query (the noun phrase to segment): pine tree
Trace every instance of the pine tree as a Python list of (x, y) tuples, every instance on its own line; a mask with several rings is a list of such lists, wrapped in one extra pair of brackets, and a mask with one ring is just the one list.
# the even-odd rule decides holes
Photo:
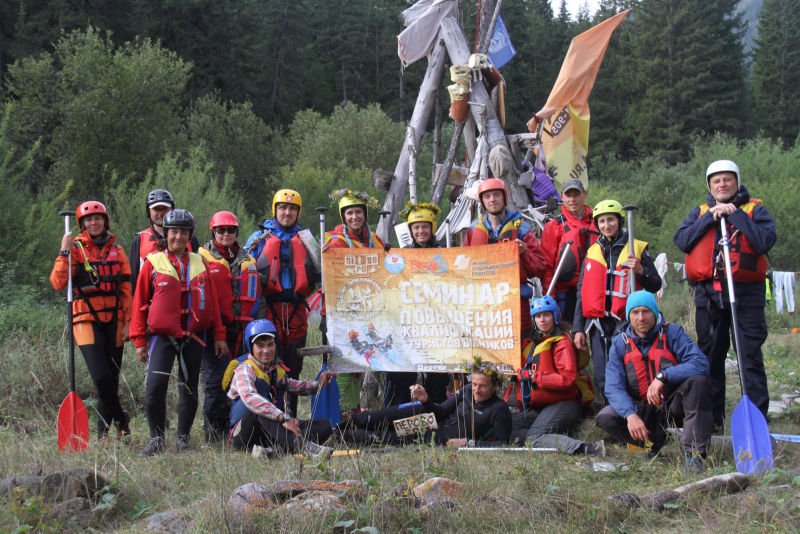
[(753, 79), (756, 93), (757, 123), (767, 135), (781, 139), (786, 144), (794, 143), (800, 130), (800, 0), (765, 0), (759, 16), (757, 46), (754, 54)]

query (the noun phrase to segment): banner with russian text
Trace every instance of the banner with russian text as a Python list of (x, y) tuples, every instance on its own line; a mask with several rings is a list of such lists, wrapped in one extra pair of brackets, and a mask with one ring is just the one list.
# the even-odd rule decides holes
[(495, 362), (509, 372), (519, 366), (521, 349), (520, 345), (519, 250), (515, 242), (459, 248), (413, 249), (392, 249), (388, 252), (379, 249), (333, 248), (322, 254), (328, 343), (336, 348), (328, 366), (333, 372), (386, 371), (453, 371), (462, 369), (464, 364), (475, 356)]

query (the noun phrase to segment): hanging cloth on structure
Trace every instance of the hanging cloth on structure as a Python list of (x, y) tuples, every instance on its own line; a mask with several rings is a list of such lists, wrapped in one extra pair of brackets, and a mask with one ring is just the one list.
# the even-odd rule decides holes
[(786, 303), (786, 310), (789, 314), (793, 314), (795, 310), (795, 301), (794, 297), (795, 283), (795, 272), (781, 272), (773, 271), (772, 276), (773, 276), (774, 292), (777, 313), (782, 314), (783, 310), (784, 298)]
[(657, 255), (654, 261), (654, 264), (662, 282), (661, 287), (658, 291), (657, 294), (659, 301), (662, 297), (665, 289), (667, 285), (666, 275), (668, 271), (668, 265), (667, 254), (662, 252)]
[(470, 170), (463, 186), (461, 194), (453, 205), (449, 214), (446, 219), (449, 224), (444, 224), (439, 227), (436, 234), (436, 239), (443, 242), (445, 235), (449, 228), (451, 235), (465, 229), (469, 228), (472, 220), (472, 208), (475, 204), (477, 200), (477, 196), (472, 198), (469, 193), (476, 188), (472, 187), (479, 181), (482, 160), (487, 157), (488, 151), (488, 145), (486, 137), (483, 133), (479, 138), (474, 158), (470, 167)]
[(398, 53), (404, 68), (429, 54), (435, 42), (441, 22), (444, 18), (452, 13), (457, 4), (457, 0), (420, 0), (410, 7), (402, 12), (405, 28), (398, 36)]

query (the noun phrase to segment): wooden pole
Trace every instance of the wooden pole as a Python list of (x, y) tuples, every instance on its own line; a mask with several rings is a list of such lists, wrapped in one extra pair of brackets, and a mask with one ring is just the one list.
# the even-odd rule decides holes
[(417, 154), (415, 146), (415, 134), (413, 126), (409, 126), (407, 132), (408, 141), (407, 143), (409, 155), (409, 170), (408, 174), (409, 190), (409, 195), (411, 203), (417, 204), (416, 172), (416, 156)]
[(486, 32), (483, 36), (483, 38), (478, 49), (478, 53), (488, 53), (495, 26), (503, 6), (504, 0), (497, 0), (492, 17)]
[(447, 179), (452, 169), (456, 152), (458, 148), (461, 136), (464, 129), (464, 123), (456, 121), (450, 146), (440, 172), (439, 176), (439, 180), (435, 182), (433, 191), (431, 197), (431, 203), (437, 205), (441, 203)]

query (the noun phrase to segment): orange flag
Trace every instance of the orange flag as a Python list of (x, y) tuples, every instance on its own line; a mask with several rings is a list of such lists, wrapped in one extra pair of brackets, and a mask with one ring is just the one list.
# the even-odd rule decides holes
[(632, 10), (628, 9), (591, 28), (573, 39), (566, 56), (557, 79), (545, 105), (527, 124), (530, 131), (536, 132), (539, 120), (545, 120), (543, 139), (543, 145), (551, 177), (560, 185), (570, 178), (579, 178), (587, 187), (588, 177), (586, 166), (586, 158), (588, 147), (590, 111), (588, 104), (588, 100), (610, 39), (613, 32)]

